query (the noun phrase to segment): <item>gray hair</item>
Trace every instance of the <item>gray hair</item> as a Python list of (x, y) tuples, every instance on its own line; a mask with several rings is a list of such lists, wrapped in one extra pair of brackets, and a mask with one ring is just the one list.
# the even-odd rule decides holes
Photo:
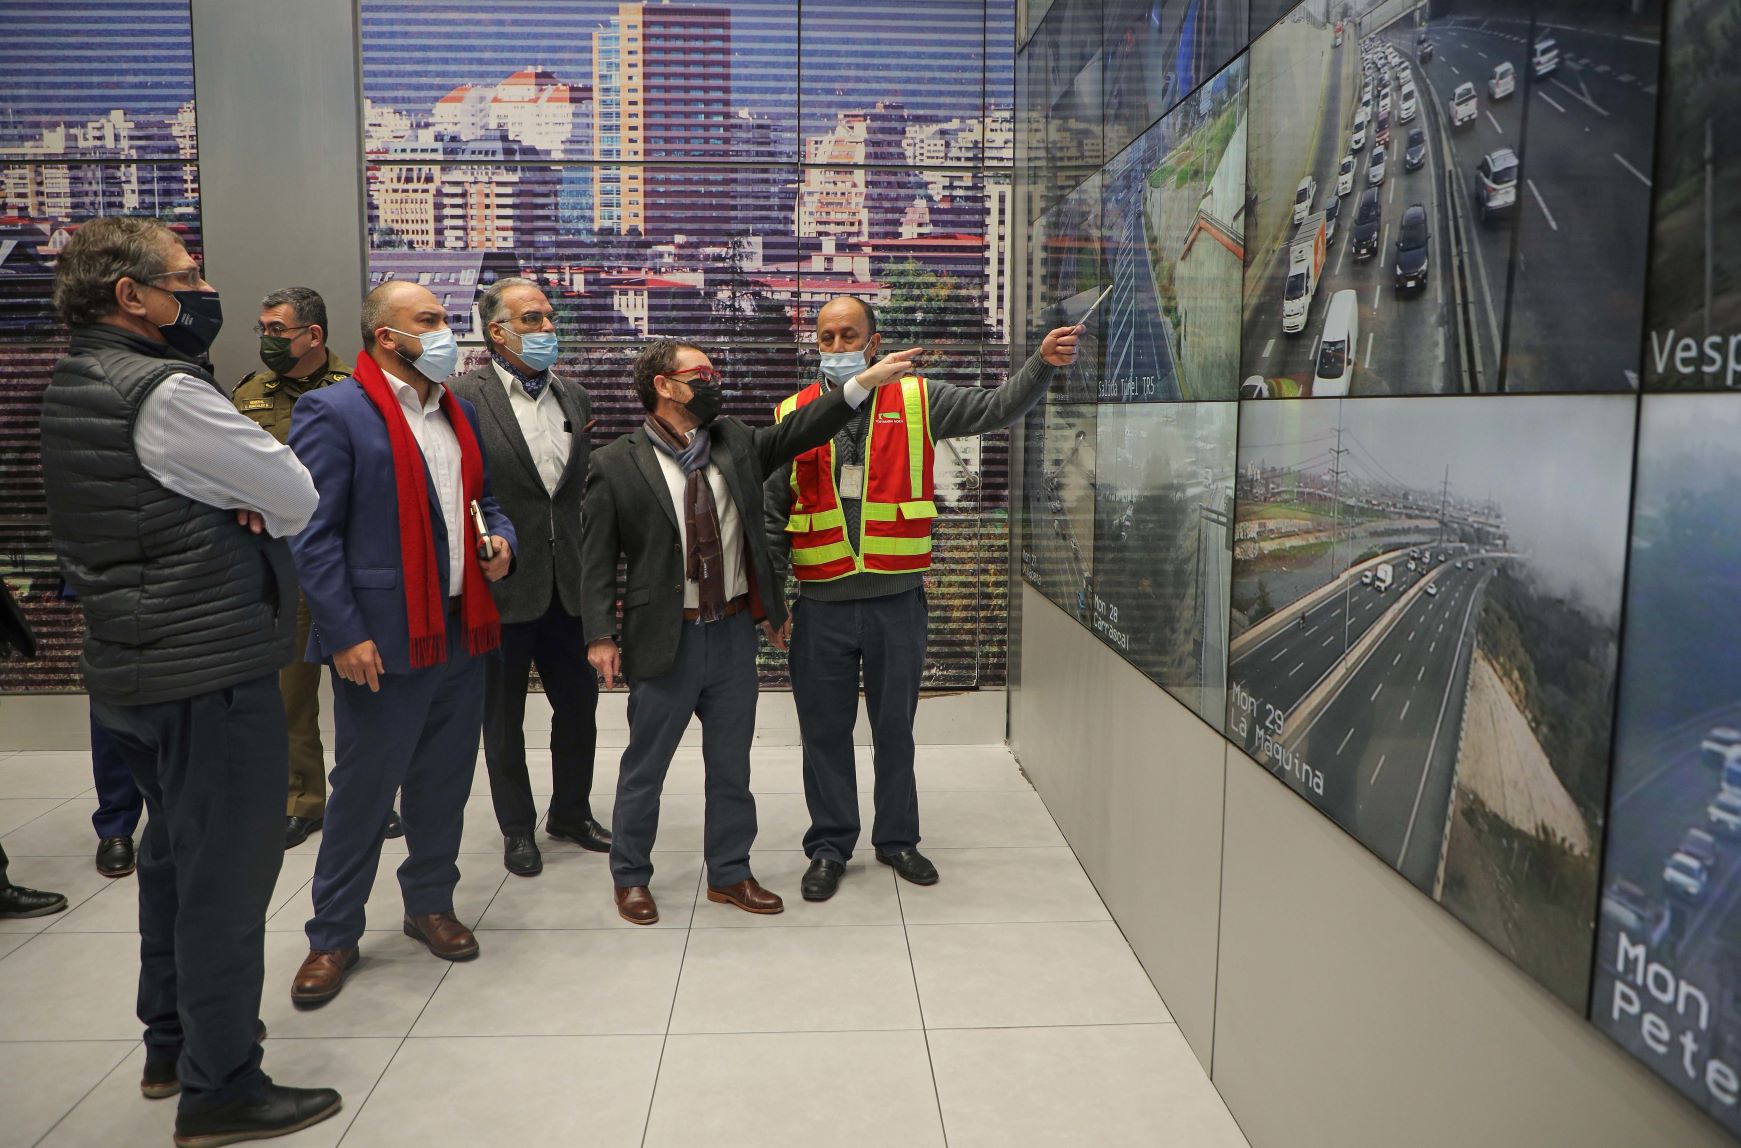
[(504, 320), (505, 305), (502, 299), (509, 289), (525, 286), (539, 288), (538, 284), (531, 279), (515, 276), (508, 276), (497, 279), (480, 294), (478, 301), (479, 320), (484, 330), (486, 345), (489, 341), (488, 325)]
[(57, 261), (52, 297), (55, 310), (69, 327), (91, 326), (116, 310), (115, 285), (125, 277), (144, 283), (166, 271), (171, 244), (183, 245), (174, 231), (154, 218), (113, 216), (91, 220), (78, 227)]
[(323, 298), (311, 288), (298, 286), (278, 289), (265, 296), (260, 303), (261, 311), (286, 305), (290, 307), (297, 323), (305, 325), (318, 325), (324, 334), (330, 333), (326, 308)]

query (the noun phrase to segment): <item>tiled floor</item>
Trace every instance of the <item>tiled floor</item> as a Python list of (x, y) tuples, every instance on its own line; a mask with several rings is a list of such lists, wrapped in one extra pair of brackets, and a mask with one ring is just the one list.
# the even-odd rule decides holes
[[(385, 857), (370, 906), (363, 961), (336, 1002), (311, 1013), (291, 1008), (288, 983), (301, 957), (317, 838), (287, 855), (267, 926), (266, 1069), (284, 1083), (335, 1085), (346, 1096), (343, 1114), (283, 1144), (364, 1146), (581, 1143), (606, 1146), (951, 1145), (1242, 1148), (1246, 1143), (1042, 805), (1003, 747), (924, 747), (918, 761), (926, 844), (944, 879), (928, 890), (897, 882), (889, 869), (857, 859), (833, 902), (809, 906), (797, 896), (805, 818), (796, 749), (757, 749), (758, 878), (788, 899), (785, 915), (756, 918), (702, 897), (700, 755), (684, 749), (670, 773), (654, 881), (662, 922), (638, 929), (615, 916), (604, 858), (545, 840), (546, 872), (534, 880), (506, 876), (481, 768), (468, 813), (456, 909), (480, 933), (482, 959), (462, 966), (440, 962), (399, 933), (393, 854)], [(73, 909), (54, 918), (0, 922), (0, 1147), (168, 1144), (174, 1105), (140, 1098), (134, 883), (93, 873), (89, 763), (82, 754), (0, 753), (0, 833), (18, 883), (66, 892)], [(601, 750), (596, 806), (608, 818), (616, 752)], [(533, 763), (540, 793), (548, 793), (548, 762)]]

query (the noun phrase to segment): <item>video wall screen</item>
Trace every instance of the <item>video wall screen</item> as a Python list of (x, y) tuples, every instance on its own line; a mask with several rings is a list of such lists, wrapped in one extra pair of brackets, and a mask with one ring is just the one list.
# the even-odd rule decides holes
[[(1092, 351), (1024, 425), (1023, 577), (1413, 884), (1741, 1137), (1741, 647), (1730, 600), (1740, 567), (1741, 395), (1741, 197), (1729, 114), (1741, 103), (1741, 9), (1722, 0), (1253, 0), (1247, 5), (1109, 3), (1096, 56), (1072, 4), (1059, 0), (1018, 57), (1019, 137), (1032, 153), (1026, 330), (1083, 320)], [(1058, 128), (1096, 67), (1103, 83), (1100, 165)], [(1098, 217), (1080, 201), (1098, 183)]]
[(67, 336), (51, 306), (55, 261), (80, 222), (108, 214), (157, 217), (179, 233), (196, 258), (201, 254), (198, 159), (188, 0), (98, 0), (78, 7), (79, 34), (69, 37), (68, 8), (45, 0), (7, 3), (0, 52), (0, 285), (0, 575), (22, 605), (40, 643), (37, 660), (0, 662), (0, 693), (75, 691), (83, 687), (77, 662), (83, 622), (76, 604), (62, 599), (46, 518), (38, 439), (42, 393)]

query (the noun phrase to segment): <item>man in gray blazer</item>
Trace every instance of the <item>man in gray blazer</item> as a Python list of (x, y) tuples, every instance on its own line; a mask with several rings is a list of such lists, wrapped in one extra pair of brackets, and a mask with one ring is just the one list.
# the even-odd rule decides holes
[(495, 812), (504, 840), (504, 864), (510, 873), (533, 877), (543, 869), (534, 834), (537, 812), (529, 781), (523, 726), (530, 670), (535, 664), (553, 710), (551, 737), (553, 792), (544, 831), (594, 852), (609, 851), (612, 836), (595, 820), (590, 805), (596, 743), (597, 680), (586, 658), (581, 619), (583, 596), (580, 530), (584, 485), (590, 454), (591, 403), (586, 389), (552, 370), (558, 351), (552, 306), (538, 286), (527, 278), (500, 278), (481, 294), (477, 308), (492, 360), (449, 384), (456, 394), (474, 403), (486, 455), (493, 460), (495, 495), (522, 538), (515, 575), (490, 585), (502, 620), (500, 650), (486, 661), (484, 747)]
[[(752, 428), (734, 417), (718, 418), (722, 379), (703, 350), (690, 344), (661, 339), (643, 351), (634, 364), (634, 386), (647, 412), (645, 423), (592, 455), (582, 528), (582, 613), (588, 658), (610, 688), (621, 673), (629, 683), (630, 742), (622, 758), (613, 821), (612, 870), (618, 913), (632, 923), (648, 925), (659, 919), (650, 884), (661, 792), (668, 765), (692, 715), (702, 720), (706, 794), (704, 841), (709, 900), (763, 915), (782, 912), (782, 900), (755, 881), (748, 860), (757, 818), (748, 780), (757, 701), (755, 619), (773, 636), (785, 622), (783, 587), (775, 581), (763, 529), (762, 485), (769, 474), (798, 455), (828, 442), (877, 386), (909, 369), (918, 349), (892, 354), (773, 427)], [(626, 558), (626, 583), (622, 599), (622, 649), (615, 642), (618, 558)]]

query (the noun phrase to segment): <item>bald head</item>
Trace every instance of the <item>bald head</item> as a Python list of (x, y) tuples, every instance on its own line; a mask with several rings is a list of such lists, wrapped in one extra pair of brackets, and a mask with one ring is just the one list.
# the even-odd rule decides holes
[(414, 332), (417, 328), (404, 325), (409, 315), (400, 312), (415, 313), (420, 310), (433, 310), (445, 321), (445, 314), (435, 296), (427, 288), (407, 280), (389, 279), (370, 291), (363, 302), (361, 313), (361, 332), (364, 348), (374, 347), (378, 330), (387, 326)]
[(816, 327), (818, 351), (826, 353), (865, 351), (867, 361), (873, 361), (881, 339), (877, 333), (875, 312), (865, 301), (855, 296), (838, 296), (822, 306), (817, 313)]

